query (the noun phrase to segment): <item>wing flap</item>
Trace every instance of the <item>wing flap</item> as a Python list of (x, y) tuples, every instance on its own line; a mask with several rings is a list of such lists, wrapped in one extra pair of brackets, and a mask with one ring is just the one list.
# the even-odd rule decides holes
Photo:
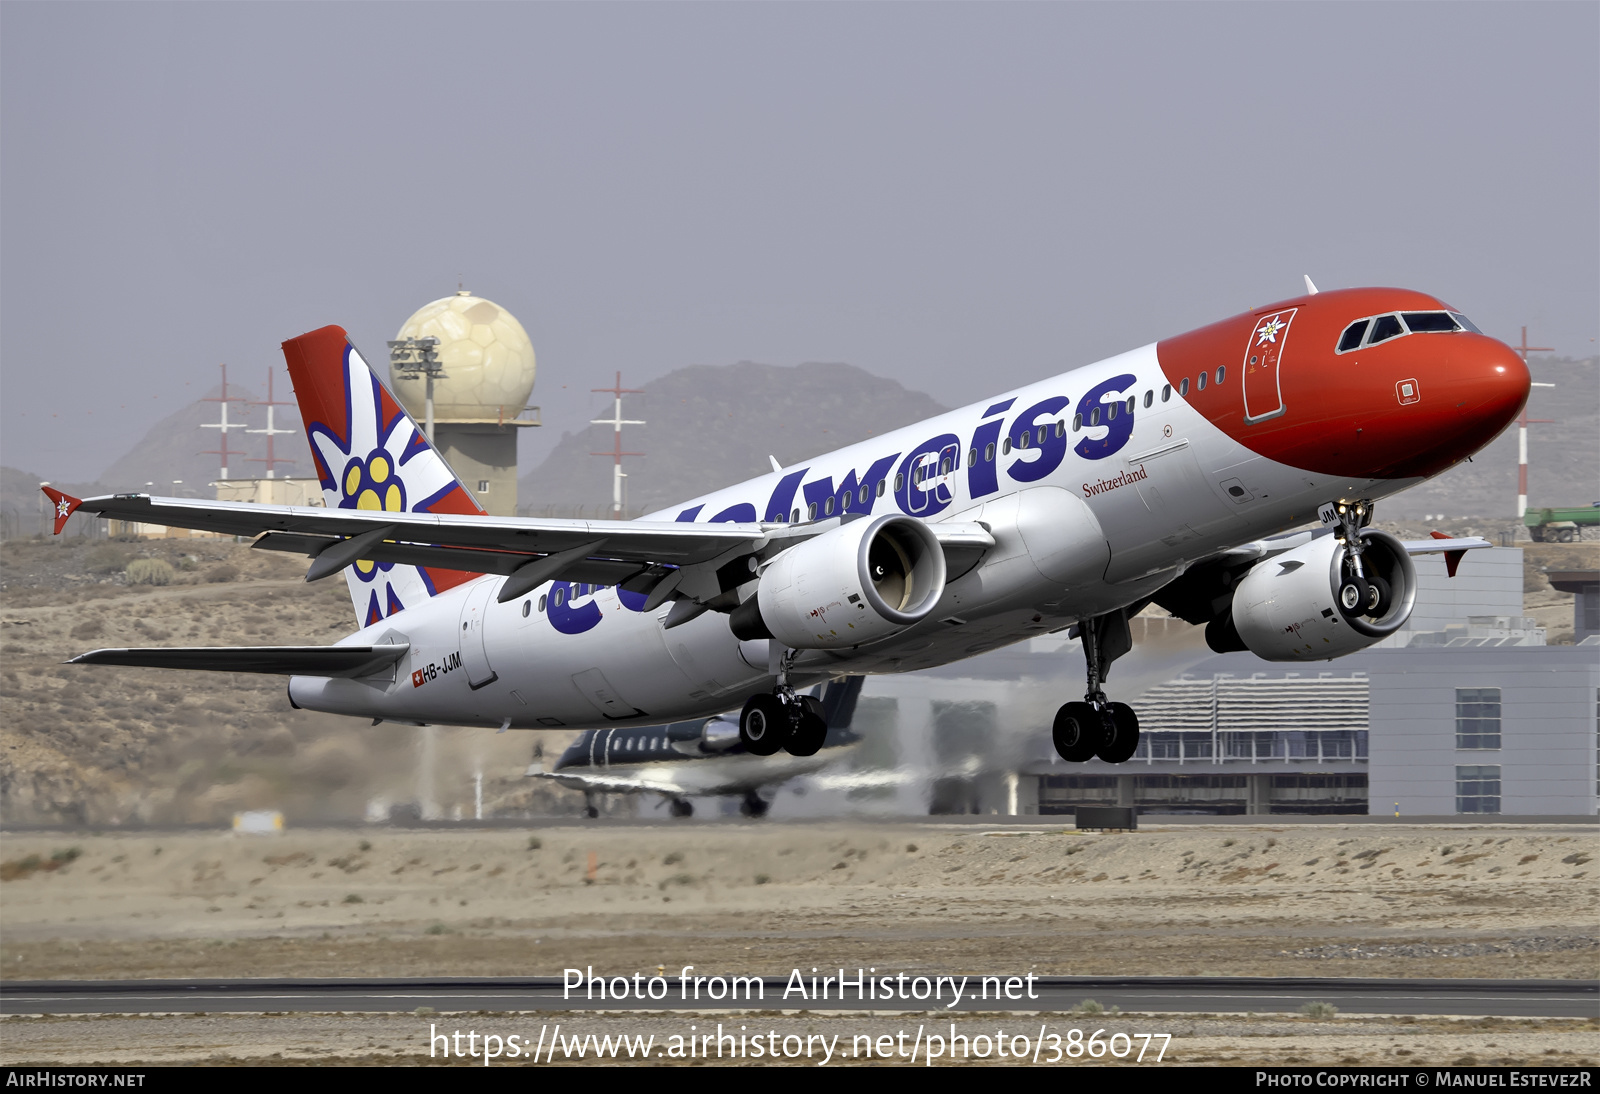
[(112, 648), (94, 650), (70, 659), (67, 663), (329, 677), (362, 677), (389, 668), (408, 652), (410, 643), (356, 646), (170, 647)]

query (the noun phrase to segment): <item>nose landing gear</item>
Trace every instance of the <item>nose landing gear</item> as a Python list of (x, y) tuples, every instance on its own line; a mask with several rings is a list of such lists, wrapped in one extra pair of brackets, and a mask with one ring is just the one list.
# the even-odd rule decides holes
[(1110, 663), (1131, 649), (1132, 642), (1127, 617), (1131, 609), (1125, 609), (1083, 621), (1078, 628), (1082, 638), (1087, 670), (1087, 688), (1084, 702), (1067, 702), (1057, 712), (1051, 729), (1057, 753), (1067, 762), (1083, 762), (1097, 756), (1107, 763), (1122, 763), (1132, 757), (1138, 746), (1139, 730), (1137, 715), (1127, 704), (1107, 700), (1101, 684), (1108, 674)]

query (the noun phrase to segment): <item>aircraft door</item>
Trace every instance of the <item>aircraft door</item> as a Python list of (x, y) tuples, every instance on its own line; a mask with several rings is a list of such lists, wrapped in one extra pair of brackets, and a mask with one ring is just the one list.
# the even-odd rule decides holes
[(491, 580), (481, 580), (471, 587), (463, 603), (460, 619), (459, 641), (461, 654), (470, 688), (476, 689), (493, 682), (497, 677), (490, 664), (485, 645), (485, 622), (490, 600), (499, 583)]
[(1259, 318), (1252, 330), (1242, 363), (1243, 381), (1244, 421), (1251, 424), (1280, 416), (1286, 409), (1282, 398), (1280, 376), (1283, 352), (1296, 310), (1292, 308)]

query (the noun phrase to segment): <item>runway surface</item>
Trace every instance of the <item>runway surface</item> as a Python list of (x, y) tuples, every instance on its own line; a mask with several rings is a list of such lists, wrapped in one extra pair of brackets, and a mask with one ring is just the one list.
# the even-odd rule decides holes
[(755, 1009), (885, 1011), (1066, 1011), (1087, 999), (1131, 1013), (1293, 1013), (1309, 1002), (1327, 1002), (1343, 1013), (1523, 1017), (1600, 1017), (1600, 982), (1578, 980), (1538, 980), (1189, 977), (1035, 977), (1032, 986), (1016, 981), (1010, 999), (999, 998), (1005, 983), (991, 984), (989, 999), (978, 998), (980, 978), (968, 978), (965, 998), (951, 1008), (951, 987), (942, 984), (942, 998), (910, 998), (933, 987), (907, 977), (893, 989), (898, 998), (859, 999), (853, 986), (841, 1000), (834, 985), (827, 1000), (802, 999), (781, 977), (764, 978), (755, 1000), (711, 999), (704, 984), (699, 999), (685, 999), (677, 974), (665, 976), (666, 997), (658, 1000), (630, 998), (588, 998), (582, 988), (565, 995), (561, 978), (291, 979), (69, 981), (13, 981), (0, 984), (0, 1014), (260, 1013), (265, 1012), (404, 1012), (427, 1006), (441, 1012), (482, 1010), (494, 1012), (587, 1010), (634, 1011)]

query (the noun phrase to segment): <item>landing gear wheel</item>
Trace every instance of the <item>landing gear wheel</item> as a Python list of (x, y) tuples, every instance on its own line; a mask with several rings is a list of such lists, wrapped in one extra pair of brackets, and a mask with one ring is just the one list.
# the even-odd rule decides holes
[(807, 710), (801, 717), (784, 747), (789, 754), (798, 757), (808, 757), (816, 754), (822, 747), (828, 731), (827, 723), (817, 714)]
[(595, 819), (599, 817), (599, 810), (595, 806), (591, 805), (586, 807), (585, 812), (586, 816), (591, 819)]
[(763, 817), (768, 812), (769, 804), (753, 792), (747, 794), (740, 804), (740, 812), (745, 816), (755, 818)]
[(1364, 579), (1353, 575), (1345, 578), (1340, 585), (1337, 594), (1338, 607), (1347, 616), (1358, 616), (1364, 614), (1370, 594), (1370, 587)]
[(1063, 705), (1056, 714), (1052, 729), (1053, 742), (1059, 755), (1068, 762), (1084, 762), (1095, 756), (1106, 734), (1102, 714), (1087, 702), (1070, 702)]
[(692, 803), (683, 799), (672, 799), (669, 806), (671, 815), (674, 817), (684, 818), (692, 816), (694, 811)]
[(1139, 738), (1139, 728), (1136, 714), (1128, 705), (1118, 702), (1110, 702), (1106, 707), (1103, 716), (1108, 731), (1107, 738), (1097, 750), (1098, 757), (1108, 763), (1120, 764), (1131, 758), (1137, 749)]
[(790, 708), (775, 694), (758, 694), (747, 701), (740, 718), (740, 739), (749, 753), (760, 756), (769, 756), (778, 752), (792, 733), (793, 723)]
[(1366, 615), (1375, 619), (1381, 618), (1388, 613), (1392, 600), (1392, 592), (1389, 583), (1381, 577), (1374, 576), (1369, 579), (1369, 590), (1366, 602)]

